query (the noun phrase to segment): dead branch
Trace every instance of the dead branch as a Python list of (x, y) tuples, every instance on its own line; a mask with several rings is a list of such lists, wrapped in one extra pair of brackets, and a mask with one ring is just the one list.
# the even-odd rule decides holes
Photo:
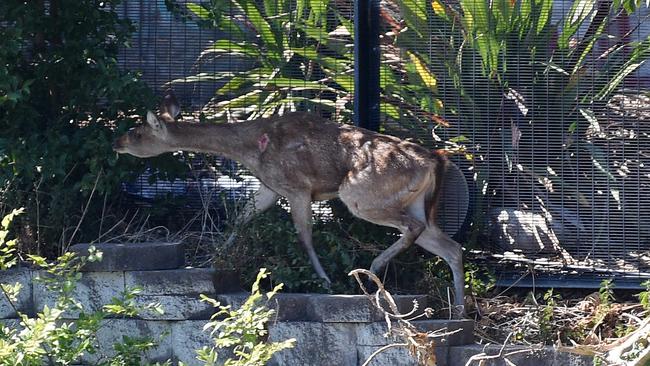
[[(419, 365), (426, 366), (433, 366), (436, 364), (435, 347), (435, 339), (448, 336), (460, 331), (461, 330), (449, 331), (445, 329), (429, 332), (424, 332), (417, 329), (411, 322), (423, 316), (430, 316), (434, 311), (429, 308), (424, 309), (422, 314), (416, 314), (419, 307), (418, 303), (414, 300), (413, 308), (409, 311), (405, 313), (400, 312), (395, 301), (390, 292), (386, 290), (380, 279), (373, 273), (364, 269), (356, 269), (347, 274), (354, 277), (362, 291), (375, 308), (379, 310), (384, 316), (388, 331), (384, 336), (400, 339), (406, 341), (399, 343), (393, 343), (380, 348), (370, 355), (363, 365), (369, 365), (372, 359), (385, 350), (396, 347), (407, 347), (410, 353), (417, 361)], [(376, 285), (378, 290), (373, 295), (369, 293), (360, 277), (361, 274), (365, 275)]]

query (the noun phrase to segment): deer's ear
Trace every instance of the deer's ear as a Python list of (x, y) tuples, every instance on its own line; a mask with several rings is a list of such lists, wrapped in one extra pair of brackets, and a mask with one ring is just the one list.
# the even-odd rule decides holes
[(164, 127), (162, 123), (156, 116), (153, 112), (149, 111), (147, 113), (146, 119), (147, 123), (153, 130), (157, 131), (161, 131), (165, 128)]
[(172, 119), (176, 119), (180, 112), (180, 106), (174, 94), (170, 92), (164, 97), (160, 107), (161, 114), (167, 113)]

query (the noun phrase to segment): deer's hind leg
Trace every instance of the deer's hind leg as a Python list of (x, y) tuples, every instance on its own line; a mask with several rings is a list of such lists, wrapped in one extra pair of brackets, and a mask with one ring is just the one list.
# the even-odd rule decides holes
[(416, 244), (435, 255), (441, 257), (450, 267), (452, 272), (454, 284), (454, 294), (455, 316), (460, 317), (464, 316), (464, 271), (462, 261), (462, 246), (441, 230), (437, 225), (434, 224), (427, 227), (425, 231), (416, 239)]
[(397, 228), (403, 234), (400, 238), (373, 260), (370, 270), (377, 275), (393, 258), (413, 244), (426, 227), (426, 215), (424, 209), (424, 190), (414, 190), (404, 189), (396, 191), (390, 190), (372, 183), (366, 184), (362, 181), (355, 181), (349, 180), (343, 183), (339, 190), (339, 196), (353, 214), (358, 217), (375, 224)]

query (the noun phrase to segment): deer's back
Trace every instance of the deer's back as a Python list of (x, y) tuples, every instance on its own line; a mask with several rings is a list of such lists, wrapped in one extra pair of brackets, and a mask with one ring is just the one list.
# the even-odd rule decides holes
[(430, 151), (416, 144), (390, 136), (377, 133), (353, 126), (343, 125), (306, 113), (293, 113), (263, 121), (264, 129), (270, 138), (268, 149), (261, 154), (261, 166), (272, 166), (274, 169), (261, 169), (257, 176), (266, 184), (278, 190), (291, 191), (298, 189), (309, 189), (314, 197), (325, 196), (335, 193), (342, 182), (350, 174), (354, 174), (365, 169), (371, 169), (378, 174), (397, 175), (405, 176), (425, 170), (435, 163)]

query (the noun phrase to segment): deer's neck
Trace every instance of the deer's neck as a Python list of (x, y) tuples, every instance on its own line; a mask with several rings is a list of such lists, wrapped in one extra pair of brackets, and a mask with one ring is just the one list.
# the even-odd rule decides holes
[(215, 154), (242, 163), (248, 166), (253, 165), (259, 160), (259, 151), (257, 147), (257, 141), (264, 132), (260, 130), (260, 125), (253, 122), (242, 122), (238, 123), (207, 124), (189, 123), (171, 123), (167, 124), (167, 128), (169, 135), (170, 150), (175, 151), (179, 150)]

